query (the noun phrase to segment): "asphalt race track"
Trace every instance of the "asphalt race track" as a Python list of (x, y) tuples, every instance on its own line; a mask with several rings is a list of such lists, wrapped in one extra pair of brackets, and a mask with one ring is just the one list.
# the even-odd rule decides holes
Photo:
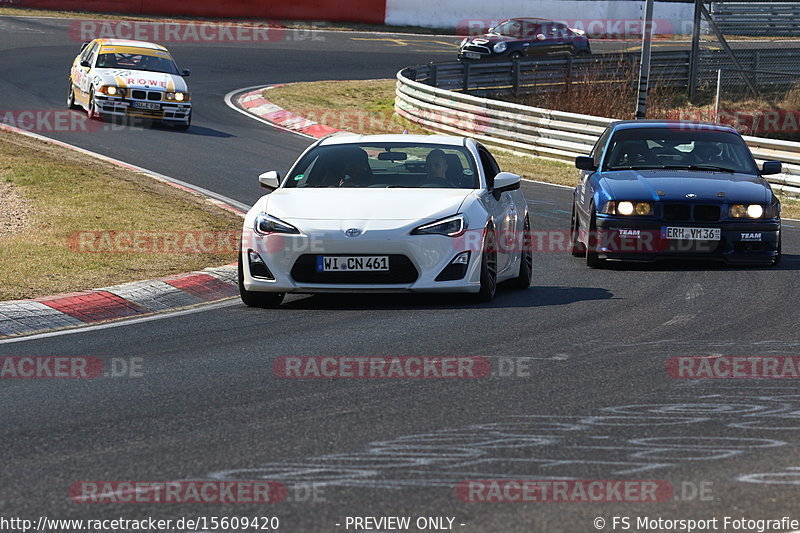
[[(253, 310), (234, 300), (152, 320), (134, 320), (0, 344), (1, 356), (59, 355), (141, 360), (141, 377), (85, 380), (4, 380), (0, 385), (2, 407), (0, 515), (30, 518), (178, 518), (182, 516), (279, 516), (281, 532), (346, 531), (347, 516), (452, 517), (458, 532), (593, 532), (599, 516), (611, 532), (613, 517), (690, 518), (722, 518), (800, 519), (800, 393), (797, 380), (673, 379), (664, 366), (674, 356), (797, 356), (799, 350), (797, 272), (800, 267), (798, 221), (784, 224), (783, 261), (778, 268), (732, 268), (706, 263), (638, 265), (592, 270), (568, 253), (543, 251), (534, 255), (534, 281), (529, 291), (501, 291), (490, 305), (473, 305), (456, 298), (436, 296), (291, 296), (279, 310)], [(284, 172), (310, 140), (266, 126), (228, 108), (222, 98), (231, 91), (251, 86), (309, 80), (388, 78), (405, 65), (452, 58), (453, 52), (425, 37), (401, 37), (325, 32), (312, 39), (236, 44), (173, 43), (169, 46), (181, 67), (190, 67), (195, 114), (189, 131), (118, 126), (98, 132), (51, 132), (49, 136), (168, 175), (250, 204), (262, 194), (255, 176), (272, 168)], [(63, 110), (68, 66), (80, 47), (66, 32), (67, 21), (0, 18), (0, 106), (6, 110)], [(206, 480), (276, 480), (289, 488), (287, 500), (273, 505), (127, 504), (78, 504), (68, 498), (69, 485), (84, 480)], [(279, 379), (271, 367), (278, 356), (483, 356), (493, 361), (493, 376), (466, 380)], [(675, 496), (658, 503), (465, 503), (455, 496), (454, 485), (469, 479), (663, 480), (672, 484)], [(534, 231), (568, 230), (571, 190), (528, 182), (522, 187), (532, 208)]]

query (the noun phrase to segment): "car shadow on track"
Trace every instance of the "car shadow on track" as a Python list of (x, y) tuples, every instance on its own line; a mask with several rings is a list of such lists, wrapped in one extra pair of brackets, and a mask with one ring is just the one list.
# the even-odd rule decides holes
[(494, 299), (489, 303), (472, 303), (466, 295), (445, 294), (320, 294), (307, 296), (285, 302), (281, 307), (287, 309), (310, 310), (395, 310), (458, 309), (515, 308), (528, 308), (570, 304), (583, 301), (613, 299), (613, 294), (606, 289), (590, 287), (532, 286), (526, 291), (499, 289)]
[(188, 130), (179, 130), (169, 125), (157, 123), (153, 124), (152, 129), (158, 129), (171, 130), (178, 134), (185, 135), (190, 135), (205, 136), (221, 138), (227, 138), (236, 137), (234, 135), (214, 129), (196, 125), (191, 125)]
[(666, 259), (653, 262), (604, 261), (599, 270), (658, 272), (703, 271), (782, 271), (786, 270), (793, 271), (800, 270), (800, 255), (783, 253), (780, 264), (774, 266), (768, 265), (745, 265), (727, 264), (717, 261), (694, 259)]

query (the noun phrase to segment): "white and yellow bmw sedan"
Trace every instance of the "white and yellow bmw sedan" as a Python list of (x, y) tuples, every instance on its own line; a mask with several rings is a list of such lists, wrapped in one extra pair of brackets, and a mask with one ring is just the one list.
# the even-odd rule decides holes
[(86, 110), (90, 118), (131, 117), (161, 121), (185, 130), (190, 127), (192, 109), (189, 92), (183, 77), (189, 76), (189, 69), (180, 71), (167, 49), (160, 45), (141, 41), (114, 39), (96, 39), (83, 44), (81, 52), (75, 59), (70, 70), (67, 104), (70, 108), (82, 108)]
[(278, 307), (286, 293), (361, 292), (461, 292), (474, 294), (478, 301), (490, 301), (500, 281), (523, 289), (530, 286), (532, 267), (529, 210), (520, 188), (520, 176), (501, 171), (489, 151), (473, 139), (444, 136), (404, 135), (335, 135), (316, 142), (304, 152), (284, 178), (274, 171), (263, 173), (258, 181), (272, 192), (259, 199), (245, 217), (239, 261), (239, 287), (242, 300), (249, 306)]

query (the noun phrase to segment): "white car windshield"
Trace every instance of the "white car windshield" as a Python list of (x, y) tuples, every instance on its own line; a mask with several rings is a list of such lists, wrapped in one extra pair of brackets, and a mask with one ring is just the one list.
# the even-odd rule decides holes
[(348, 144), (320, 146), (311, 150), (301, 158), (291, 171), (284, 186), (290, 188), (352, 187), (357, 188), (440, 188), (473, 189), (480, 187), (473, 157), (465, 147), (429, 144), (381, 143), (377, 144)]
[(154, 72), (165, 73), (175, 75), (180, 75), (177, 67), (172, 59), (145, 54), (125, 53), (104, 53), (99, 55), (96, 66), (98, 68), (115, 68)]

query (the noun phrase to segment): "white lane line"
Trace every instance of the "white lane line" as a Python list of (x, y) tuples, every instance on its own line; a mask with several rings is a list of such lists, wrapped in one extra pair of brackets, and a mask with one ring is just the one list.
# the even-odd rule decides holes
[(703, 295), (705, 291), (700, 283), (695, 283), (687, 292), (685, 299), (689, 300), (697, 298)]
[(678, 325), (680, 326), (688, 324), (692, 322), (696, 315), (692, 314), (680, 314), (667, 321), (662, 324), (664, 326), (669, 326)]
[(122, 319), (117, 321), (94, 325), (41, 333), (37, 334), (0, 340), (0, 345), (61, 336), (66, 335), (85, 333), (125, 326), (138, 324), (146, 322), (198, 313), (238, 305), (242, 302), (236, 297), (233, 297), (219, 302), (208, 304), (197, 304), (197, 306), (172, 312), (165, 312), (138, 318)]

